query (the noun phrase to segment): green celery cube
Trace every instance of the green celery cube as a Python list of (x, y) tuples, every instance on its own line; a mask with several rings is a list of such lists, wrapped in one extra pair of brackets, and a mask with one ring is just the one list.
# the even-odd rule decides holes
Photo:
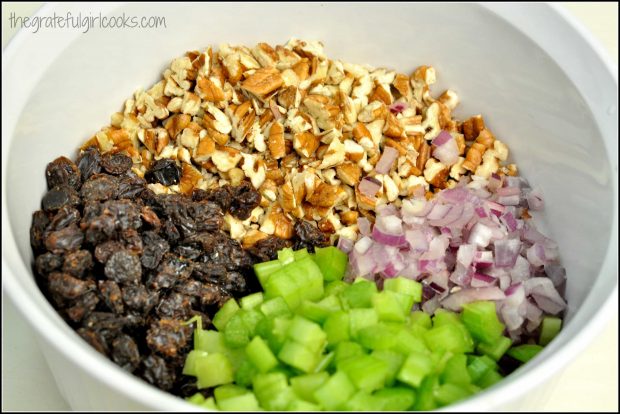
[(328, 353), (321, 356), (317, 365), (314, 370), (315, 373), (327, 370), (327, 368), (331, 366), (334, 361), (335, 354), (333, 351)]
[(197, 375), (197, 364), (198, 360), (205, 358), (209, 353), (205, 351), (199, 350), (193, 350), (188, 353), (185, 361), (182, 372), (184, 375), (195, 376)]
[(323, 279), (320, 269), (314, 261), (308, 256), (301, 259), (287, 266), (286, 270), (295, 280), (300, 287), (303, 287), (301, 292), (302, 298), (307, 300), (316, 301), (322, 298), (324, 294)]
[(310, 255), (306, 247), (293, 252), (294, 260), (297, 261), (307, 257), (310, 257)]
[(291, 248), (283, 248), (277, 252), (277, 255), (278, 259), (283, 266), (291, 263), (295, 261), (295, 257), (294, 252)]
[(415, 303), (421, 302), (422, 298), (422, 284), (418, 282), (401, 276), (402, 277), (391, 278), (384, 280), (384, 290), (392, 291), (398, 293), (407, 295), (412, 297)]
[(318, 324), (315, 323), (298, 315), (296, 315), (293, 319), (289, 327), (287, 334), (288, 338), (303, 345), (313, 353), (317, 353), (321, 351), (326, 344), (327, 336)]
[(413, 405), (416, 398), (416, 394), (414, 390), (404, 387), (395, 387), (393, 388), (386, 388), (376, 391), (373, 396), (381, 406), (380, 411), (408, 411)]
[(497, 372), (498, 371), (493, 370), (489, 370), (477, 381), (476, 385), (477, 385), (484, 389), (490, 387), (503, 379), (502, 375)]
[(473, 341), (466, 330), (461, 329), (457, 324), (445, 324), (443, 325), (434, 327), (425, 333), (425, 338), (427, 346), (432, 350), (441, 348), (454, 353), (468, 353), (473, 352)]
[(467, 356), (463, 354), (458, 354), (452, 356), (446, 363), (444, 368), (440, 375), (440, 379), (442, 383), (449, 383), (464, 386), (471, 383), (471, 378), (467, 366)]
[(340, 299), (335, 295), (328, 295), (330, 296), (326, 296), (318, 302), (318, 304), (326, 309), (331, 312), (334, 312), (342, 309), (342, 305)]
[(496, 341), (491, 344), (483, 342), (480, 342), (477, 347), (478, 352), (484, 354), (488, 356), (496, 361), (498, 361), (510, 347), (512, 344), (512, 340), (504, 336), (500, 336)]
[(350, 319), (349, 314), (343, 311), (338, 311), (328, 316), (323, 326), (324, 331), (327, 336), (328, 344), (332, 346), (336, 345), (339, 342), (349, 340), (350, 337), (349, 332)]
[(205, 401), (205, 397), (200, 393), (198, 392), (191, 396), (186, 398), (186, 402), (187, 401), (193, 404), (200, 405), (204, 403)]
[(343, 409), (347, 411), (359, 412), (372, 411), (382, 411), (382, 406), (381, 401), (376, 398), (368, 393), (360, 390), (348, 400), (344, 403)]
[(243, 313), (246, 311), (239, 311), (229, 320), (224, 331), (224, 341), (227, 346), (233, 348), (239, 348), (248, 344), (251, 333), (246, 325), (243, 318)]
[(234, 375), (236, 384), (243, 387), (248, 387), (252, 385), (252, 380), (259, 372), (258, 368), (248, 359), (243, 359), (239, 366), (235, 371)]
[(415, 326), (420, 326), (424, 328), (429, 329), (432, 327), (431, 316), (425, 312), (419, 310), (411, 313), (410, 318), (410, 325)]
[(329, 379), (329, 374), (324, 371), (323, 372), (313, 373), (294, 377), (290, 380), (292, 388), (298, 397), (304, 400), (312, 403), (316, 403), (316, 399), (314, 397), (314, 392), (320, 387)]
[(405, 359), (405, 355), (389, 350), (376, 350), (371, 353), (371, 356), (377, 359), (381, 360), (385, 362), (387, 367), (386, 384), (388, 386), (392, 386), (401, 367)]
[(306, 412), (321, 411), (319, 406), (310, 402), (298, 399), (294, 399), (288, 404), (286, 411), (297, 411)]
[(231, 383), (234, 379), (232, 366), (228, 358), (224, 354), (216, 353), (212, 353), (203, 358), (199, 359), (196, 363), (197, 379), (198, 377), (197, 386), (200, 389), (212, 387), (219, 385)]
[(260, 409), (260, 406), (255, 396), (252, 392), (247, 392), (245, 394), (226, 399), (220, 402), (218, 400), (217, 404), (218, 408), (223, 411), (233, 411), (237, 412), (244, 411), (256, 411)]
[(249, 310), (254, 308), (260, 305), (263, 301), (263, 293), (261, 292), (256, 292), (241, 298), (240, 303), (242, 309)]
[(224, 330), (228, 322), (232, 317), (240, 308), (235, 299), (231, 298), (222, 306), (214, 316), (212, 322), (215, 327), (220, 331)]
[(283, 268), (273, 273), (267, 282), (265, 288), (265, 299), (269, 299), (277, 297), (282, 297), (285, 301), (290, 309), (293, 310), (297, 308), (301, 300), (300, 292), (300, 288), (290, 276)]
[(370, 308), (359, 308), (357, 309), (351, 309), (349, 312), (350, 324), (349, 322), (350, 332), (351, 336), (355, 338), (360, 330), (365, 327), (374, 325), (378, 323), (378, 316), (374, 309)]
[(319, 303), (312, 302), (304, 299), (297, 310), (298, 314), (314, 322), (323, 323), (328, 316), (329, 316), (330, 310), (323, 306)]
[(435, 390), (434, 395), (435, 399), (440, 406), (444, 406), (455, 402), (462, 399), (466, 398), (471, 395), (470, 391), (458, 385), (450, 383), (445, 383), (447, 384), (439, 385)]
[(284, 341), (284, 343), (278, 354), (278, 359), (292, 367), (296, 368), (305, 373), (309, 373), (312, 372), (319, 362), (317, 353), (311, 351), (303, 345), (297, 342), (290, 340)]
[(365, 347), (372, 350), (378, 350), (382, 349), (384, 350), (393, 348), (396, 344), (398, 332), (403, 329), (390, 326), (383, 323), (377, 323), (379, 324), (369, 326), (361, 329), (358, 331), (357, 336), (359, 343)]
[(340, 280), (334, 280), (336, 281), (328, 282), (325, 286), (325, 293), (324, 291), (325, 296), (334, 295), (338, 295), (343, 291), (349, 286), (349, 284)]
[(425, 377), (421, 384), (416, 391), (416, 400), (413, 407), (413, 410), (418, 411), (429, 411), (433, 410), (437, 408), (437, 404), (435, 400), (434, 393), (435, 389), (439, 386), (438, 376), (432, 374)]
[(432, 372), (433, 368), (432, 360), (429, 356), (422, 353), (412, 352), (407, 357), (397, 375), (397, 379), (405, 383), (414, 387), (419, 387), (425, 376)]
[(373, 357), (369, 355), (361, 355), (346, 359), (338, 365), (338, 369), (344, 371), (347, 375), (356, 388), (367, 392), (371, 392), (383, 388), (388, 374), (388, 368), (387, 363), (382, 360)]
[(287, 377), (284, 373), (278, 372), (271, 372), (269, 373), (256, 375), (253, 380), (253, 391), (260, 404), (265, 410), (282, 411), (286, 408), (295, 397), (294, 392), (288, 384)]
[[(385, 321), (403, 322), (411, 309), (412, 303), (410, 297), (394, 292), (385, 290), (373, 295), (371, 299), (372, 304), (380, 320)], [(407, 304), (410, 304), (407, 311)]]
[(257, 309), (253, 309), (247, 310), (242, 309), (239, 313), (240, 317), (242, 318), (243, 322), (248, 329), (251, 337), (255, 335), (256, 327), (261, 320), (266, 317)]
[(275, 297), (266, 301), (265, 301), (260, 305), (260, 309), (263, 314), (267, 317), (272, 317), (284, 315), (290, 315), (292, 314), (288, 306), (285, 301), (282, 297)]
[(536, 356), (543, 348), (542, 346), (533, 344), (523, 344), (510, 348), (506, 353), (511, 357), (523, 363), (527, 362)]
[(262, 288), (264, 289), (269, 278), (271, 274), (280, 269), (282, 266), (281, 262), (277, 260), (273, 260), (267, 262), (259, 263), (254, 265), (253, 268), (256, 275)]
[(315, 248), (315, 253), (314, 260), (320, 269), (325, 281), (341, 280), (345, 274), (348, 262), (348, 255), (337, 248), (333, 246), (322, 248), (319, 247)]
[(202, 329), (194, 331), (194, 348), (197, 350), (202, 350), (211, 353), (218, 352), (222, 353), (226, 350), (226, 346), (224, 342), (223, 334), (221, 332), (210, 330), (203, 330)]
[(562, 325), (562, 320), (557, 317), (553, 317), (548, 316), (544, 317), (541, 325), (541, 329), (539, 339), (539, 343), (541, 346), (545, 346), (560, 332)]
[(402, 354), (407, 355), (412, 352), (425, 353), (430, 353), (426, 345), (424, 340), (420, 337), (415, 335), (410, 331), (406, 329), (401, 329), (397, 334), (395, 340), (395, 344), (391, 349)]
[(488, 371), (497, 369), (497, 364), (492, 359), (485, 355), (481, 356), (470, 356), (467, 367), (470, 376), (473, 383), (477, 383), (479, 379), (483, 377)]
[(242, 395), (247, 394), (249, 390), (240, 386), (231, 384), (225, 384), (227, 385), (222, 385), (214, 389), (214, 396), (218, 404), (223, 400)]
[(368, 308), (372, 307), (372, 298), (377, 292), (376, 284), (365, 279), (358, 278), (355, 283), (351, 284), (340, 293), (342, 300), (347, 303), (350, 308)]
[(278, 362), (276, 358), (265, 341), (260, 336), (255, 336), (246, 347), (245, 350), (247, 357), (258, 370), (263, 373), (267, 372), (277, 366)]
[(217, 405), (216, 407), (215, 399), (212, 397), (208, 397), (210, 398), (205, 399), (205, 401), (200, 405), (204, 408), (208, 410), (217, 411), (218, 409)]
[(314, 392), (314, 396), (318, 404), (323, 408), (330, 411), (337, 410), (344, 405), (349, 398), (355, 393), (355, 387), (349, 379), (346, 373), (339, 371), (333, 375), (321, 386)]
[(342, 341), (337, 344), (335, 350), (335, 355), (334, 360), (338, 368), (339, 363), (343, 361), (352, 357), (363, 355), (365, 354), (363, 347), (357, 342), (346, 341)]
[(492, 343), (502, 336), (504, 330), (504, 326), (499, 320), (497, 316), (495, 303), (491, 301), (477, 301), (463, 305), (463, 310), (461, 314), (461, 320), (468, 330), (474, 339), (481, 342)]

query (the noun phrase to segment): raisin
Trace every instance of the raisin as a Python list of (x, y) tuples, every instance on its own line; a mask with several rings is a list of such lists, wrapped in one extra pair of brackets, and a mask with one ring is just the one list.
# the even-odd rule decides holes
[(94, 282), (81, 280), (65, 273), (57, 272), (52, 272), (48, 278), (50, 292), (54, 293), (65, 299), (75, 299), (89, 291), (93, 291), (95, 287)]
[(148, 330), (146, 340), (150, 349), (166, 357), (174, 357), (186, 347), (191, 337), (191, 329), (188, 325), (183, 325), (181, 321), (170, 319), (162, 319), (152, 324)]
[(76, 206), (80, 204), (80, 199), (78, 193), (74, 188), (64, 185), (62, 186), (57, 186), (48, 191), (43, 198), (41, 204), (44, 211), (55, 211), (65, 206)]
[(165, 186), (175, 185), (179, 183), (181, 175), (181, 169), (174, 160), (165, 158), (156, 161), (152, 164), (150, 169), (145, 174), (145, 178), (148, 183), (159, 183)]
[(241, 220), (245, 220), (250, 217), (251, 211), (260, 204), (261, 196), (259, 192), (255, 190), (251, 183), (244, 181), (238, 186), (233, 188), (233, 198), (229, 210), (233, 216)]
[(136, 343), (133, 338), (123, 333), (112, 341), (112, 352), (111, 352), (113, 361), (127, 371), (132, 372), (139, 366), (140, 360), (140, 354)]
[(223, 214), (221, 209), (217, 204), (210, 202), (204, 201), (202, 202), (194, 202), (188, 203), (188, 210), (189, 216), (193, 219), (196, 224), (195, 227), (197, 232), (206, 231), (217, 231), (223, 226)]
[(177, 228), (171, 220), (166, 220), (163, 225), (162, 230), (162, 235), (171, 243), (178, 241), (181, 237), (179, 230)]
[(51, 189), (57, 186), (68, 186), (78, 190), (80, 184), (80, 171), (76, 165), (72, 161), (62, 155), (47, 165), (45, 173), (48, 189)]
[[(235, 270), (239, 268), (252, 266), (253, 262), (251, 256), (242, 248), (238, 241), (231, 239), (224, 233), (217, 233), (208, 237), (201, 237), (201, 242), (206, 253), (201, 258), (203, 262), (212, 262), (216, 264), (220, 264), (225, 266), (227, 270)], [(205, 235), (204, 232), (201, 236)]]
[(116, 314), (122, 314), (124, 311), (124, 305), (120, 288), (116, 282), (107, 280), (108, 281), (104, 281), (100, 280), (98, 283), (99, 292), (103, 298), (104, 302), (109, 309), (111, 311)]
[(198, 258), (202, 253), (202, 249), (199, 243), (193, 243), (184, 243), (180, 244), (175, 247), (174, 252), (180, 256), (187, 259), (194, 260)]
[(192, 264), (190, 261), (182, 259), (172, 254), (167, 253), (158, 267), (158, 272), (151, 277), (147, 283), (147, 286), (156, 290), (169, 288), (173, 287), (176, 283), (189, 277), (192, 271)]
[(116, 175), (120, 175), (129, 171), (133, 164), (132, 159), (128, 156), (124, 154), (118, 153), (113, 154), (111, 153), (107, 153), (102, 156), (100, 161), (101, 165), (105, 171), (111, 174)]
[(120, 232), (120, 238), (125, 242), (125, 246), (127, 250), (134, 254), (139, 255), (143, 254), (143, 241), (140, 235), (137, 230), (133, 229), (128, 229)]
[(229, 292), (234, 293), (241, 293), (245, 292), (247, 288), (247, 284), (245, 278), (241, 273), (237, 272), (227, 272), (224, 276), (220, 278), (219, 283), (222, 288)]
[(314, 252), (314, 247), (328, 246), (329, 242), (329, 236), (322, 232), (311, 222), (304, 220), (300, 220), (295, 223), (294, 229), (298, 239), (295, 243), (294, 249), (296, 250), (306, 248), (311, 252)]
[(138, 229), (141, 225), (140, 212), (141, 208), (135, 203), (129, 200), (111, 200), (113, 201), (108, 201), (103, 204), (104, 209), (103, 213), (110, 213), (114, 217), (117, 229), (121, 231), (129, 229)]
[(142, 376), (145, 380), (163, 390), (166, 391), (170, 390), (173, 386), (176, 378), (175, 370), (167, 365), (166, 361), (161, 357), (151, 354), (142, 360)]
[(121, 288), (122, 296), (125, 305), (132, 310), (144, 313), (148, 313), (157, 303), (159, 299), (159, 294), (155, 291), (149, 291), (142, 285), (129, 285)]
[(121, 199), (134, 199), (140, 196), (146, 188), (146, 181), (132, 172), (128, 172), (130, 173), (118, 177), (117, 182), (118, 185), (116, 193), (116, 198)]
[(191, 302), (189, 297), (179, 292), (172, 292), (165, 297), (162, 298), (156, 308), (156, 312), (158, 316), (184, 320), (189, 317), (191, 309)]
[(117, 193), (118, 185), (117, 178), (107, 174), (101, 173), (92, 176), (83, 184), (80, 193), (81, 196), (85, 202), (90, 201), (100, 201), (113, 199)]
[(101, 171), (101, 156), (99, 151), (96, 147), (92, 146), (82, 151), (78, 157), (77, 162), (78, 169), (80, 170), (82, 180), (85, 181), (89, 179), (92, 175), (97, 174)]
[(48, 225), (49, 225), (50, 221), (47, 214), (43, 210), (38, 210), (33, 213), (32, 218), (32, 223), (30, 229), (30, 243), (32, 248), (35, 253), (37, 253), (44, 250), (44, 241), (45, 237), (44, 234)]
[(203, 286), (203, 290), (201, 298), (201, 303), (205, 306), (215, 305), (222, 306), (231, 296), (217, 285), (212, 283), (205, 283)]
[(90, 252), (86, 250), (77, 250), (79, 251), (72, 252), (66, 255), (63, 264), (62, 271), (71, 275), (78, 278), (82, 278), (85, 272), (91, 269), (93, 265), (93, 261), (92, 256)]
[(48, 250), (56, 254), (61, 254), (65, 252), (73, 251), (79, 249), (84, 239), (84, 235), (77, 226), (76, 224), (72, 224), (60, 230), (49, 232), (45, 238), (45, 245)]
[(195, 189), (192, 194), (192, 201), (210, 201), (216, 203), (221, 207), (222, 211), (229, 211), (233, 200), (232, 187), (228, 185), (226, 186), (208, 190)]
[(110, 256), (115, 252), (120, 250), (125, 247), (122, 242), (115, 240), (110, 240), (97, 245), (94, 251), (94, 255), (97, 261), (103, 264), (105, 264)]
[(95, 330), (87, 328), (82, 327), (77, 330), (77, 333), (91, 346), (96, 350), (102, 354), (107, 356), (109, 352), (109, 348), (103, 335), (99, 332)]
[(148, 206), (142, 206), (141, 209), (141, 213), (140, 213), (143, 221), (151, 226), (156, 229), (160, 228), (161, 226), (161, 222), (159, 218), (152, 208)]
[(141, 259), (141, 262), (144, 267), (148, 269), (156, 269), (165, 253), (169, 251), (170, 247), (167, 241), (152, 231), (148, 231), (143, 233), (144, 248)]
[(62, 206), (53, 217), (47, 229), (48, 231), (52, 231), (59, 230), (68, 226), (74, 223), (79, 224), (81, 217), (80, 212), (76, 208), (68, 206)]
[(78, 322), (89, 315), (96, 307), (99, 302), (98, 296), (93, 292), (89, 291), (75, 300), (74, 305), (66, 310), (67, 315), (70, 320), (74, 322)]
[(225, 275), (227, 271), (226, 267), (223, 265), (210, 262), (199, 262), (194, 263), (193, 267), (194, 277), (200, 280), (205, 281), (211, 281), (215, 282), (221, 277)]
[(140, 282), (142, 271), (139, 257), (126, 250), (121, 250), (112, 254), (107, 261), (105, 265), (104, 271), (107, 278), (118, 283), (136, 284)]
[(259, 262), (263, 262), (277, 259), (277, 252), (282, 249), (292, 246), (292, 242), (288, 240), (285, 240), (274, 236), (270, 236), (266, 238), (258, 241), (250, 248), (248, 250), (251, 254), (258, 258)]
[(192, 280), (190, 279), (177, 284), (174, 289), (178, 292), (184, 295), (192, 296), (197, 297), (202, 297), (204, 288), (202, 283), (196, 280)]
[(35, 269), (37, 273), (41, 275), (45, 275), (54, 271), (58, 269), (62, 266), (63, 262), (63, 257), (49, 252), (47, 252), (36, 257), (35, 262)]

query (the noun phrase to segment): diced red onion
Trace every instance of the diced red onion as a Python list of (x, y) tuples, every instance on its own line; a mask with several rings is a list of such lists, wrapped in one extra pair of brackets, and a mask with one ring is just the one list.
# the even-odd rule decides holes
[(517, 239), (506, 239), (502, 240), (498, 240), (494, 242), (494, 252), (495, 266), (500, 267), (514, 267), (514, 266), (519, 255), (521, 245), (521, 241)]
[(389, 106), (389, 109), (392, 113), (397, 114), (402, 112), (406, 109), (408, 108), (408, 104), (405, 102), (395, 102)]
[(469, 267), (465, 267), (457, 263), (457, 264), (449, 279), (457, 285), (464, 287), (470, 285), (472, 279), (473, 273)]
[(433, 220), (429, 218), (428, 223), (434, 226), (446, 226), (456, 221), (461, 217), (464, 210), (464, 204), (453, 204), (449, 210), (443, 217), (439, 219)]
[(375, 166), (376, 171), (381, 174), (387, 174), (391, 169), (394, 162), (398, 157), (399, 153), (394, 147), (385, 146), (382, 154), (379, 160)]
[(401, 219), (395, 216), (381, 216), (376, 219), (375, 225), (372, 230), (372, 238), (379, 243), (390, 246), (402, 246), (407, 242), (402, 227), (402, 223)]
[(523, 257), (519, 255), (516, 260), (515, 264), (511, 270), (510, 268), (510, 275), (513, 282), (521, 282), (529, 279), (531, 273), (530, 270), (530, 263)]
[(338, 248), (345, 253), (349, 253), (353, 248), (354, 244), (354, 241), (346, 237), (345, 237), (340, 236), (338, 241), (337, 248)]
[(551, 280), (554, 286), (558, 289), (566, 280), (566, 270), (562, 265), (552, 263), (544, 264), (544, 269), (545, 273)]
[(494, 277), (487, 274), (475, 271), (471, 281), (471, 287), (477, 288), (480, 287), (486, 287), (492, 285), (497, 281)]
[(450, 165), (454, 164), (458, 161), (459, 155), (459, 150), (456, 141), (448, 131), (442, 131), (433, 139), (432, 144), (436, 146), (432, 154), (432, 155), (442, 163), (446, 165)]
[(504, 225), (505, 224), (508, 229), (512, 232), (516, 230), (517, 230), (518, 225), (517, 221), (511, 212), (505, 212), (500, 218), (500, 219)]
[(367, 176), (363, 178), (358, 186), (360, 192), (366, 196), (374, 200), (377, 193), (381, 188), (382, 185), (380, 181), (373, 177)]
[(533, 266), (538, 267), (544, 265), (546, 262), (545, 251), (544, 246), (540, 243), (534, 243), (531, 247), (527, 249), (526, 254), (527, 259)]
[(452, 207), (451, 205), (445, 204), (434, 204), (434, 205), (431, 211), (427, 214), (426, 218), (430, 221), (434, 220), (438, 220), (444, 217), (449, 212)]
[(469, 235), (468, 242), (476, 245), (482, 248), (488, 246), (493, 233), (491, 229), (483, 224), (479, 222), (474, 225)]
[(488, 181), (487, 187), (493, 192), (502, 187), (502, 181), (501, 176), (495, 173), (492, 173)]
[(507, 196), (501, 196), (497, 197), (497, 202), (504, 205), (509, 206), (516, 206), (520, 204), (520, 196), (518, 195), (511, 195)]
[(469, 267), (474, 259), (476, 252), (476, 246), (469, 244), (463, 244), (458, 248), (457, 257), (457, 262), (465, 268)]
[(487, 213), (485, 212), (484, 208), (479, 206), (480, 207), (476, 207), (475, 210), (477, 214), (480, 218), (484, 218), (487, 217)]
[(517, 195), (517, 196), (521, 194), (521, 191), (519, 187), (503, 187), (497, 189), (496, 194), (499, 196), (512, 196)]
[(544, 311), (555, 315), (565, 309), (566, 303), (557, 291), (550, 279), (545, 277), (533, 277), (524, 282), (524, 287), (527, 294), (532, 296), (540, 308)]
[(368, 236), (364, 236), (355, 243), (354, 248), (355, 252), (361, 255), (365, 254), (373, 244), (373, 240), (369, 237)]
[(534, 211), (538, 211), (544, 209), (544, 200), (542, 195), (542, 191), (538, 188), (535, 188), (528, 192), (526, 196), (527, 205), (530, 210)]
[(462, 305), (472, 302), (482, 300), (494, 300), (492, 301), (503, 300), (505, 297), (505, 293), (498, 287), (495, 286), (491, 287), (462, 289), (447, 296), (441, 303), (444, 308), (455, 311), (459, 311), (462, 309)]
[(371, 224), (369, 220), (365, 217), (358, 217), (357, 223), (360, 234), (364, 236), (370, 236), (371, 234)]

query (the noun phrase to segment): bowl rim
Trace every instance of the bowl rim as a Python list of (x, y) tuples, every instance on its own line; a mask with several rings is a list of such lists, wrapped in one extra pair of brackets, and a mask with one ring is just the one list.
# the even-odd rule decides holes
[[(50, 316), (18, 282), (15, 275), (25, 270), (32, 273), (22, 262), (14, 243), (3, 244), (2, 259), (2, 286), (20, 313), (48, 343), (72, 363), (90, 372), (97, 372), (96, 379), (129, 399), (159, 410), (175, 410), (193, 411), (201, 409), (173, 395), (163, 391), (126, 372), (82, 341), (77, 341), (63, 330), (57, 328), (52, 318), (61, 319), (57, 314)], [(614, 287), (598, 310), (591, 322), (580, 329), (580, 335), (573, 337), (561, 348), (550, 354), (551, 346), (542, 351), (541, 357), (548, 355), (546, 359), (527, 369), (529, 383), (523, 381), (521, 377), (507, 378), (500, 383), (461, 402), (446, 407), (439, 411), (471, 411), (492, 407), (496, 404), (511, 401), (549, 379), (568, 360), (584, 349), (601, 331), (612, 315), (618, 289), (616, 280)], [(577, 33), (593, 51), (598, 64), (611, 75), (617, 87), (617, 69), (600, 43), (579, 21), (566, 10), (555, 4), (537, 4), (560, 18), (560, 22)], [(598, 273), (615, 271), (617, 277), (617, 238), (618, 204), (617, 176), (613, 175), (614, 201), (610, 243)], [(3, 84), (10, 78), (10, 74), (5, 72), (5, 65), (31, 39), (31, 33), (21, 29), (3, 50)], [(2, 183), (6, 180), (6, 159), (14, 128), (2, 127)], [(6, 209), (6, 186), (2, 184), (2, 240), (14, 240)], [(48, 3), (39, 8), (33, 16), (43, 16), (54, 10), (59, 5)], [(495, 5), (479, 4), (486, 9), (497, 15)], [(509, 16), (500, 16), (517, 28), (521, 30), (519, 23), (510, 20)], [(617, 159), (610, 158), (610, 166), (617, 168)], [(22, 107), (11, 111), (15, 115), (22, 113)], [(7, 252), (18, 254), (14, 257), (7, 257)], [(42, 322), (48, 322), (44, 325), (51, 329), (41, 329)], [(603, 134), (604, 145), (608, 145), (608, 141)], [(76, 32), (71, 34), (70, 39), (80, 34)], [(4, 118), (6, 105), (2, 105)], [(544, 47), (536, 42), (541, 49), (547, 51)], [(618, 156), (608, 153), (608, 157)]]

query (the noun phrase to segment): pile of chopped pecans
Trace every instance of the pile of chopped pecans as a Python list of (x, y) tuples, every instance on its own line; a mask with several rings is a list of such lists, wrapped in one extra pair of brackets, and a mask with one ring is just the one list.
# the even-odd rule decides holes
[[(482, 117), (478, 115), (461, 122), (452, 118), (452, 111), (458, 103), (457, 95), (448, 89), (435, 99), (428, 88), (436, 81), (435, 69), (421, 65), (410, 76), (385, 69), (331, 60), (325, 56), (322, 43), (292, 39), (283, 46), (272, 47), (262, 42), (252, 48), (223, 44), (218, 50), (191, 51), (173, 61), (159, 82), (146, 91), (139, 90), (125, 104), (124, 111), (112, 114), (111, 125), (102, 129), (83, 146), (97, 145), (102, 152), (126, 152), (134, 162), (133, 171), (142, 177), (156, 159), (169, 158), (177, 160), (182, 169), (180, 183), (166, 187), (158, 183), (148, 184), (153, 192), (190, 194), (195, 188), (207, 189), (228, 184), (237, 185), (247, 178), (262, 196), (261, 203), (244, 222), (226, 214), (226, 230), (246, 247), (271, 234), (286, 239), (292, 237), (294, 218), (315, 221), (321, 230), (332, 235), (332, 242), (339, 236), (356, 239), (357, 219), (360, 215), (372, 218), (375, 207), (389, 202), (396, 204), (423, 188), (429, 198), (438, 189), (453, 187), (462, 176), (475, 175), (487, 178), (493, 173), (516, 175), (516, 165), (499, 166), (508, 156), (508, 148), (486, 128)], [(448, 131), (458, 143), (460, 156), (454, 165), (446, 165), (432, 157), (433, 149), (431, 141), (442, 130)], [(374, 168), (386, 147), (394, 147), (399, 153), (388, 174), (379, 174)], [(375, 198), (359, 192), (358, 184), (365, 176), (374, 177), (381, 185)]]

